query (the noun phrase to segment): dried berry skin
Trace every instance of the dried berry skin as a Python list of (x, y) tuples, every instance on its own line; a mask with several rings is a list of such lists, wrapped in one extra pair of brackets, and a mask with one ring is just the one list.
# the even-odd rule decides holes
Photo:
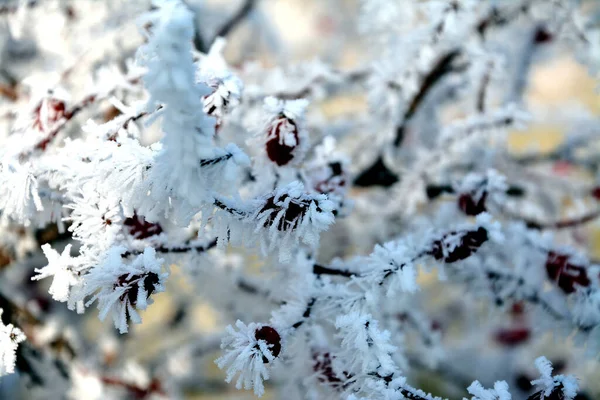
[[(276, 358), (280, 354), (281, 348), (281, 338), (278, 332), (273, 328), (269, 326), (264, 326), (255, 331), (255, 336), (256, 340), (264, 340), (268, 345), (271, 352), (272, 356)], [(262, 358), (263, 363), (269, 363), (269, 361), (264, 355)]]

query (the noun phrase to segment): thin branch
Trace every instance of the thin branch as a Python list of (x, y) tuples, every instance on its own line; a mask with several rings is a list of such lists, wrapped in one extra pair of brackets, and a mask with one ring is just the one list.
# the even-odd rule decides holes
[(514, 215), (509, 215), (513, 218), (522, 220), (528, 228), (539, 230), (546, 229), (561, 229), (572, 228), (584, 225), (597, 219), (600, 217), (600, 210), (596, 210), (594, 211), (577, 217), (561, 220), (550, 222), (543, 222)]
[(326, 267), (318, 264), (313, 264), (313, 273), (316, 275), (328, 275), (341, 276), (349, 278), (359, 275), (348, 270), (342, 269), (338, 269)]
[(256, 4), (256, 0), (245, 0), (245, 1), (241, 8), (226, 21), (217, 31), (214, 36), (209, 42), (208, 49), (215, 42), (218, 37), (225, 37), (239, 25), (248, 15), (252, 11)]
[[(205, 252), (217, 246), (217, 240), (216, 238), (205, 244), (189, 246), (168, 247), (164, 246), (154, 247), (155, 251), (159, 253), (169, 253), (174, 254), (196, 252), (198, 253)], [(143, 253), (143, 250), (132, 250), (123, 253), (121, 257), (127, 257), (133, 255), (138, 255)]]
[(302, 319), (292, 325), (293, 328), (296, 329), (300, 327), (310, 316), (315, 303), (316, 303), (316, 298), (312, 297), (307, 304), (307, 306), (302, 316)]
[(485, 113), (485, 106), (486, 94), (491, 78), (491, 71), (493, 67), (493, 62), (488, 62), (486, 70), (482, 78), (477, 98), (477, 104), (476, 108), (479, 113)]
[(207, 166), (211, 166), (230, 159), (233, 157), (233, 153), (227, 153), (225, 155), (213, 158), (200, 160), (200, 166), (203, 167)]
[(397, 125), (395, 138), (393, 143), (395, 148), (401, 145), (407, 125), (415, 114), (426, 97), (441, 79), (454, 70), (451, 66), (454, 61), (461, 53), (459, 50), (452, 50), (439, 58), (438, 62), (434, 65), (427, 75), (424, 76), (419, 89), (409, 104), (407, 109)]

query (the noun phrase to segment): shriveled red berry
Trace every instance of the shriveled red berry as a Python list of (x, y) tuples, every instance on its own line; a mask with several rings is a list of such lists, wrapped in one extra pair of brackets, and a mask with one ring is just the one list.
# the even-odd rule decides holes
[[(273, 328), (269, 326), (264, 326), (255, 331), (255, 336), (256, 340), (264, 340), (267, 344), (270, 350), (273, 357), (277, 357), (280, 353), (281, 349), (281, 338), (278, 332)], [(262, 358), (263, 363), (269, 363), (269, 361), (264, 355)]]

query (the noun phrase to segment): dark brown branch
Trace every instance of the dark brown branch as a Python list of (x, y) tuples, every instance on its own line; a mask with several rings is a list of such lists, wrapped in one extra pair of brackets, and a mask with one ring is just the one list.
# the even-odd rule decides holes
[(426, 96), (430, 93), (432, 88), (444, 77), (453, 70), (451, 66), (454, 61), (460, 54), (460, 50), (453, 50), (442, 56), (429, 72), (422, 80), (420, 88), (410, 102), (408, 107), (397, 126), (395, 139), (393, 143), (395, 147), (399, 147), (401, 145), (407, 125), (415, 114), (418, 109), (423, 102)]
[(313, 269), (313, 273), (316, 275), (328, 275), (341, 276), (349, 278), (350, 278), (358, 275), (348, 270), (335, 269), (323, 266), (318, 264), (314, 264)]
[(481, 82), (480, 87), (477, 98), (477, 110), (480, 114), (485, 112), (485, 102), (487, 89), (491, 79), (491, 69), (493, 68), (493, 64), (491, 62), (487, 64), (487, 69), (484, 74)]
[(227, 153), (225, 155), (213, 158), (200, 160), (200, 166), (202, 167), (214, 165), (224, 161), (226, 161), (233, 157), (233, 153)]
[(226, 204), (222, 201), (218, 199), (214, 199), (213, 203), (215, 207), (219, 208), (237, 217), (242, 218), (246, 216), (247, 212), (233, 207)]
[(143, 387), (133, 383), (124, 381), (120, 378), (115, 377), (101, 376), (100, 379), (103, 384), (111, 386), (116, 386), (121, 387), (127, 390), (131, 396), (135, 399), (145, 399), (154, 394), (162, 396), (166, 395), (165, 391), (162, 388), (160, 381), (156, 378), (152, 379), (147, 387)]
[[(426, 194), (429, 200), (432, 200), (446, 193), (451, 194), (455, 194), (455, 190), (451, 185), (447, 184), (428, 184), (426, 187)], [(525, 189), (519, 186), (509, 186), (505, 192), (507, 196), (516, 197), (522, 197), (525, 193)]]
[(307, 304), (307, 306), (302, 316), (302, 317), (303, 318), (291, 326), (295, 329), (296, 329), (300, 327), (310, 316), (313, 308), (316, 301), (316, 298), (311, 298)]

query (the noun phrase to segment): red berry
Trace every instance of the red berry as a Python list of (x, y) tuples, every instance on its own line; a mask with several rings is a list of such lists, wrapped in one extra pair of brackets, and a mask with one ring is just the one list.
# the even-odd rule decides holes
[(576, 290), (576, 286), (589, 286), (590, 282), (586, 269), (582, 266), (575, 265), (569, 262), (569, 258), (567, 255), (556, 253), (550, 250), (546, 263), (547, 276), (552, 280), (556, 282), (559, 287), (567, 294), (574, 292)]
[[(487, 232), (488, 231), (481, 227), (474, 231), (468, 231), (463, 234), (458, 245), (446, 255), (444, 253), (444, 244), (443, 239), (435, 241), (432, 245), (432, 249), (428, 253), (438, 260), (443, 260), (447, 263), (451, 263), (468, 258), (471, 254), (475, 253), (482, 244), (488, 240), (488, 236)], [(453, 232), (449, 234), (456, 234)]]
[[(268, 140), (266, 143), (266, 150), (268, 158), (279, 166), (287, 165), (294, 157), (293, 152), (299, 144), (299, 138), (297, 126), (292, 120), (282, 117), (277, 120), (270, 126), (268, 134)], [(295, 144), (290, 146), (285, 143), (285, 137), (282, 136), (292, 134), (295, 140)]]
[[(264, 340), (267, 344), (270, 350), (273, 357), (277, 357), (280, 353), (281, 349), (281, 338), (278, 332), (273, 328), (269, 326), (264, 326), (255, 331), (255, 336), (256, 340)], [(269, 363), (269, 361), (264, 355), (262, 358), (263, 363)], [(258, 348), (258, 345), (255, 347)]]
[(151, 223), (147, 222), (143, 216), (140, 216), (134, 213), (133, 217), (125, 218), (124, 225), (129, 228), (129, 232), (134, 238), (139, 239), (145, 239), (158, 234), (162, 233), (162, 227), (158, 224)]
[(494, 337), (497, 342), (504, 345), (509, 346), (515, 346), (523, 343), (529, 339), (531, 334), (530, 329), (517, 327), (515, 328), (501, 329), (495, 333)]

